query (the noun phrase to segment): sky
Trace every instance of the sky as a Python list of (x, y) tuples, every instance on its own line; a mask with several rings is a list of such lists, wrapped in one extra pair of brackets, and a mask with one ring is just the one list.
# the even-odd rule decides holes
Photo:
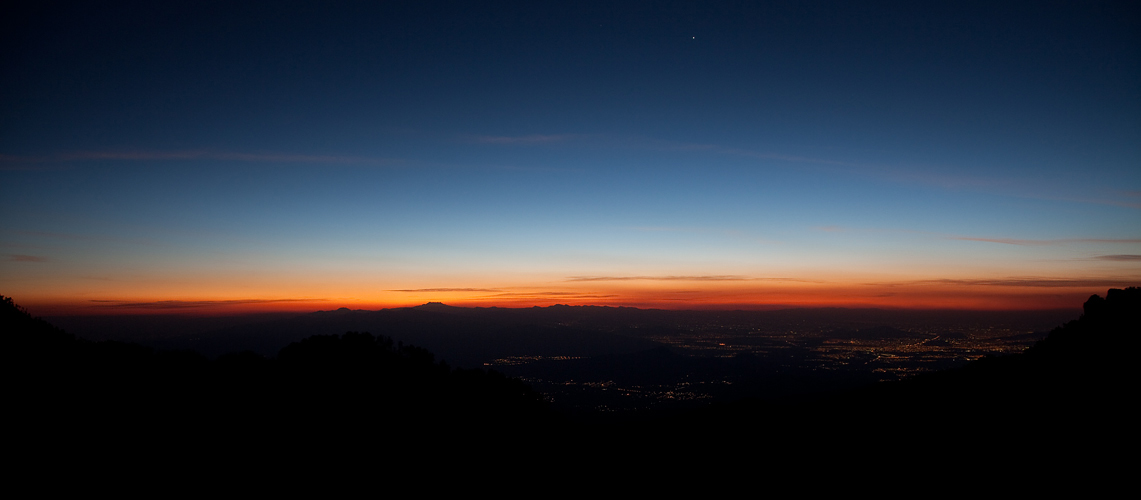
[(1075, 307), (1091, 294), (1141, 283), (1141, 5), (1129, 2), (416, 2), (41, 2), (3, 6), (0, 88), (0, 292), (37, 314), (198, 313), (398, 307), (435, 301), (464, 306), (624, 305), (637, 307), (755, 309), (810, 306), (993, 309)]

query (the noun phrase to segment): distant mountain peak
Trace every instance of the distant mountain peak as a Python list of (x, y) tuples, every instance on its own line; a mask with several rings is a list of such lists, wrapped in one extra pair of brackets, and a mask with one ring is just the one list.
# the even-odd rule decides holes
[(412, 307), (411, 309), (426, 311), (445, 312), (450, 311), (454, 311), (461, 308), (459, 308), (447, 305), (441, 302), (428, 302), (419, 306)]

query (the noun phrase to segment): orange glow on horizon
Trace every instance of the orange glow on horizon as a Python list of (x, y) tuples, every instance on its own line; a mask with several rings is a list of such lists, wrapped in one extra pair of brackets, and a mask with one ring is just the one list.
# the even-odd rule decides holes
[(175, 298), (93, 299), (38, 297), (12, 299), (36, 315), (107, 315), (130, 314), (235, 315), (259, 313), (290, 312), (300, 313), (342, 308), (373, 310), (416, 306), (429, 302), (439, 302), (458, 307), (500, 307), (509, 308), (544, 307), (553, 305), (631, 307), (678, 310), (768, 310), (790, 308), (838, 307), (845, 308), (997, 310), (1028, 310), (1078, 308), (1092, 294), (1104, 295), (1110, 287), (1072, 286), (916, 285), (867, 285), (803, 284), (763, 287), (736, 285), (712, 287), (698, 290), (691, 287), (641, 286), (623, 284), (619, 286), (565, 287), (559, 290), (515, 288), (512, 292), (503, 287), (492, 292), (463, 290), (388, 292), (368, 296), (290, 299), (183, 297)]

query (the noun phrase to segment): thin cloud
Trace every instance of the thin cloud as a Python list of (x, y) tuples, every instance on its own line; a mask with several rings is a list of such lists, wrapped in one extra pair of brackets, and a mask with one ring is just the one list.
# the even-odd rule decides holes
[(20, 235), (77, 241), (88, 242), (99, 242), (128, 243), (147, 246), (156, 245), (155, 241), (145, 238), (124, 238), (102, 235), (92, 235), (42, 231), (16, 231), (15, 233)]
[(1116, 206), (1137, 209), (1141, 208), (1141, 204), (1134, 201), (1138, 196), (1138, 191), (1120, 191), (1118, 196), (1075, 196), (1058, 191), (1040, 187), (1035, 189), (1015, 180), (953, 172), (939, 171), (939, 167), (931, 167), (924, 165), (886, 165), (863, 162), (850, 162), (831, 159), (729, 147), (706, 143), (690, 143), (635, 136), (607, 136), (574, 134), (536, 135), (518, 136), (468, 136), (471, 142), (491, 144), (535, 144), (560, 142), (572, 139), (588, 139), (593, 145), (660, 151), (683, 151), (704, 152), (720, 155), (799, 164), (822, 170), (842, 172), (894, 182), (932, 186), (950, 190), (964, 189), (1025, 198)]
[(949, 240), (969, 241), (1004, 244), (1022, 246), (1044, 246), (1083, 243), (1136, 244), (1141, 242), (1141, 238), (1077, 238), (1043, 239), (993, 238), (958, 235), (918, 230), (894, 229), (851, 229), (837, 226), (813, 227), (817, 230), (825, 230), (825, 227), (838, 227), (837, 232), (850, 231), (864, 233), (886, 233), (927, 235)]
[(879, 168), (871, 166), (856, 166), (862, 173), (894, 181), (899, 181), (934, 186), (950, 190), (957, 190), (961, 189), (1033, 199), (1116, 206), (1127, 208), (1141, 208), (1141, 203), (1121, 199), (1111, 196), (1075, 196), (1067, 192), (1050, 189), (1044, 186), (1034, 187), (1013, 179), (1007, 179), (973, 176), (961, 174), (945, 174), (922, 168)]
[(1100, 198), (1083, 198), (1061, 197), (1048, 197), (1042, 196), (1041, 199), (1055, 200), (1105, 205), (1116, 206), (1126, 208), (1141, 209), (1141, 203), (1130, 202)]
[(386, 290), (389, 291), (395, 292), (418, 293), (449, 292), (497, 292), (502, 290), (497, 289), (475, 288), (425, 288), (423, 289), (400, 289)]
[(607, 281), (632, 281), (639, 280), (662, 281), (748, 281), (754, 279), (746, 276), (728, 275), (705, 275), (703, 276), (584, 276), (568, 277), (565, 281), (580, 282)]
[(1119, 255), (1105, 255), (1094, 257), (1098, 260), (1117, 261), (1141, 261), (1141, 255), (1133, 254), (1121, 254)]
[[(727, 147), (714, 144), (683, 143), (650, 139), (639, 141), (627, 141), (633, 144), (650, 149), (673, 151), (705, 151), (717, 154), (764, 160), (774, 160), (795, 163), (818, 165), (822, 168), (838, 170), (867, 177), (873, 177), (891, 181), (934, 186), (950, 190), (965, 189), (979, 191), (997, 191), (1007, 195), (1038, 199), (1107, 205), (1138, 209), (1141, 204), (1131, 200), (1124, 200), (1113, 197), (1095, 196), (1077, 197), (1039, 190), (1027, 190), (1024, 184), (1013, 180), (967, 175), (960, 173), (943, 173), (921, 165), (890, 166), (839, 161), (826, 159)], [(1138, 191), (1123, 191), (1125, 198), (1135, 198), (1140, 196)]]
[(569, 277), (564, 281), (579, 282), (622, 281), (771, 281), (817, 283), (822, 283), (818, 281), (783, 277), (764, 277), (760, 278), (737, 275), (683, 275), (679, 276), (577, 276)]
[(134, 302), (115, 300), (90, 300), (100, 307), (158, 309), (179, 309), (209, 307), (236, 305), (278, 303), (324, 301), (328, 299), (239, 299), (235, 300), (218, 300), (186, 301), (176, 300), (141, 302)]
[(1140, 280), (1128, 281), (1117, 279), (1091, 278), (1078, 278), (1074, 279), (1058, 278), (1017, 277), (1015, 278), (991, 279), (947, 279), (921, 280), (900, 284), (918, 284), (984, 286), (1029, 287), (1060, 288), (1069, 287), (1121, 287), (1136, 286)]
[(563, 142), (577, 138), (582, 136), (576, 134), (554, 134), (550, 135), (532, 134), (533, 135), (513, 136), (476, 136), (473, 138), (474, 142), (486, 144), (542, 144)]
[(995, 243), (1024, 246), (1038, 246), (1055, 245), (1073, 243), (1141, 243), (1141, 239), (1076, 238), (1064, 239), (1035, 240), (1029, 239), (989, 238), (957, 236), (948, 238), (953, 240), (972, 241)]
[(493, 295), (490, 297), (509, 298), (549, 298), (553, 297), (560, 298), (588, 299), (609, 298), (619, 297), (614, 294), (586, 294), (575, 292), (506, 292)]
[(544, 292), (507, 292), (496, 294), (496, 296), (571, 296), (582, 295), (578, 292), (563, 292), (548, 291)]
[(46, 262), (49, 260), (45, 257), (19, 254), (8, 254), (8, 260), (14, 262)]

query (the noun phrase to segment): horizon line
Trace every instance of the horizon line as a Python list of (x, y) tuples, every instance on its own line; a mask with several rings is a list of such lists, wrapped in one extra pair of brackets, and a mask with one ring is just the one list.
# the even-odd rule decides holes
[[(82, 308), (42, 304), (31, 306), (37, 309), (49, 309), (36, 317), (91, 316), (194, 316), (198, 317), (247, 316), (274, 314), (295, 315), (335, 312), (342, 310), (368, 312), (377, 312), (407, 309), (417, 309), (426, 306), (441, 306), (454, 309), (479, 310), (489, 309), (516, 310), (547, 309), (559, 307), (619, 309), (629, 309), (647, 311), (696, 312), (770, 312), (802, 310), (840, 310), (863, 311), (908, 312), (1040, 312), (1048, 311), (1081, 310), (1082, 305), (1035, 307), (915, 307), (863, 304), (838, 305), (834, 304), (809, 305), (805, 304), (710, 304), (677, 308), (671, 307), (606, 304), (581, 304), (515, 305), (451, 305), (437, 301), (431, 301), (420, 304), (384, 307), (374, 309), (344, 306), (327, 309), (248, 309), (235, 310), (232, 306), (247, 303), (251, 301), (234, 301), (228, 304), (215, 306), (157, 307), (130, 307), (135, 305), (114, 308), (90, 307)], [(26, 310), (27, 306), (15, 303)]]

